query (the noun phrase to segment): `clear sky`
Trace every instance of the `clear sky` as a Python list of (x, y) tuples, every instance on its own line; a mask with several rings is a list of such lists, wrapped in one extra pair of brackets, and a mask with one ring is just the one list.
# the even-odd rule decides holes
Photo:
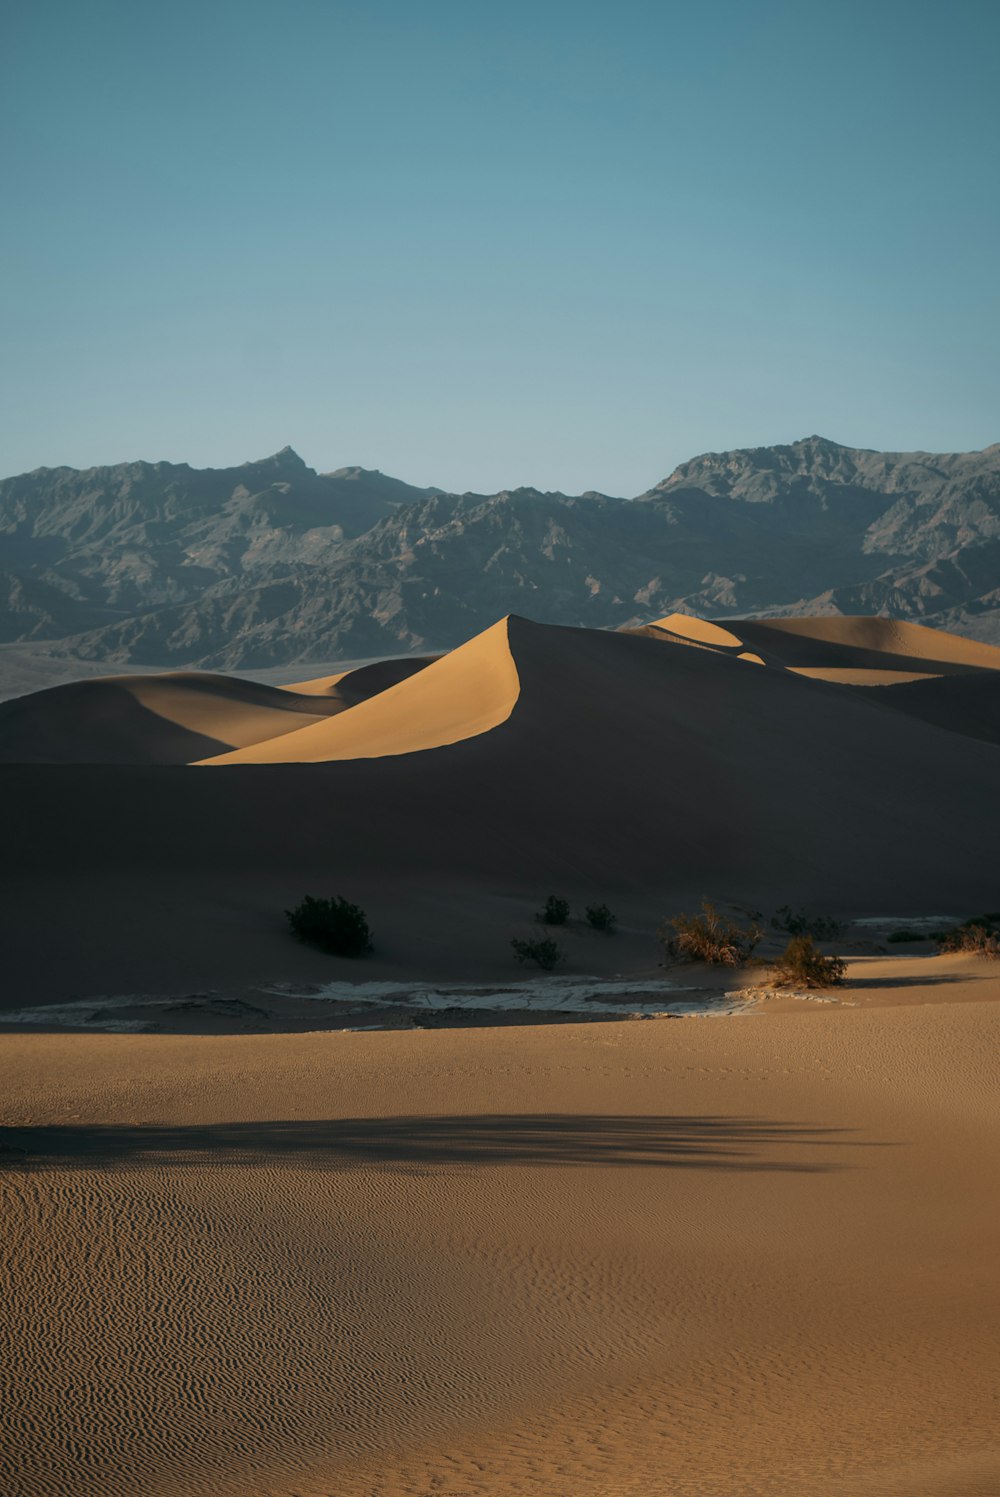
[(636, 494), (700, 451), (789, 441), (815, 432), (855, 446), (959, 450), (1000, 441), (1000, 0), (572, 0), (401, 0), (1, 0), (3, 233), (0, 239), (0, 473), (146, 457), (222, 467), (290, 445), (321, 471), (353, 462), (456, 491), (515, 485)]

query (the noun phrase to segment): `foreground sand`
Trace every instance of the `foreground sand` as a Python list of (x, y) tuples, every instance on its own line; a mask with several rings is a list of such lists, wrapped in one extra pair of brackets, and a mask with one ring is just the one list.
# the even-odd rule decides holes
[(6, 1252), (0, 1391), (4, 1430), (0, 1485), (13, 1494), (219, 1494), (223, 1497), (399, 1497), (403, 1494), (724, 1497), (985, 1497), (1000, 1491), (997, 1098), (1000, 978), (966, 963), (937, 985), (915, 989), (904, 961), (892, 987), (868, 986), (889, 969), (858, 963), (852, 1008), (776, 1002), (742, 1018), (432, 1032), (218, 1036), (5, 1034), (0, 1039), (3, 1123), (14, 1125), (3, 1160)]

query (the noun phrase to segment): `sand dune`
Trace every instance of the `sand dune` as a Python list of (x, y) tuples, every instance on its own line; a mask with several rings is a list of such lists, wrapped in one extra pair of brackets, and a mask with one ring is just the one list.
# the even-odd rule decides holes
[(809, 651), (822, 644), (850, 651), (865, 651), (877, 656), (888, 655), (968, 669), (1000, 670), (1000, 648), (917, 624), (888, 618), (831, 616), (807, 618), (780, 618), (740, 621), (738, 627), (742, 639), (769, 641), (775, 649), (779, 640), (783, 649), (791, 653), (793, 641)]
[(410, 677), (440, 657), (436, 655), (411, 656), (377, 661), (355, 669), (291, 684), (286, 689), (301, 695), (334, 695), (346, 705), (354, 705)]
[(342, 708), (340, 703), (296, 697), (294, 693), (223, 675), (189, 672), (172, 672), (155, 675), (107, 677), (67, 684), (0, 704), (0, 762), (185, 764), (228, 746), (235, 747), (286, 734)]
[(1000, 649), (927, 627), (879, 617), (818, 617), (714, 622), (673, 613), (648, 626), (648, 630), (668, 639), (731, 652), (750, 650), (758, 661), (838, 684), (884, 686), (940, 675), (979, 671), (1000, 671)]
[[(358, 704), (338, 721), (328, 721), (298, 730), (285, 745), (270, 741), (202, 761), (214, 765), (300, 763), (403, 755), (446, 745), (484, 733), (504, 722), (512, 712), (519, 690), (516, 668), (508, 644), (506, 619), (456, 650), (411, 673), (369, 666), (370, 680), (382, 681), (396, 673), (398, 684), (377, 688), (378, 695), (359, 698)], [(335, 684), (336, 692), (351, 692), (351, 675)]]
[(378, 662), (339, 674), (279, 688), (214, 673), (183, 672), (109, 677), (71, 683), (0, 704), (0, 762), (189, 764), (228, 750), (253, 746), (325, 721), (418, 672), (437, 657), (409, 657), (404, 660)]
[(15, 1332), (0, 1359), (0, 1402), (9, 1439), (0, 1451), (0, 1480), (8, 1497), (202, 1497), (423, 1497), (927, 1497), (993, 1497), (1000, 1487), (996, 1410), (1000, 1159), (994, 1066), (1000, 1034), (995, 978), (992, 1000), (884, 1008), (825, 1009), (716, 1020), (433, 1033), (206, 1036), (6, 1035), (0, 1055), (6, 1273), (0, 1323)]
[(887, 706), (948, 730), (1000, 745), (1000, 674), (984, 671), (974, 675), (946, 676), (935, 679), (920, 680), (879, 695)]
[[(564, 893), (579, 909), (596, 898), (612, 903), (624, 929), (619, 945), (569, 936), (569, 971), (621, 971), (621, 962), (655, 964), (657, 920), (707, 894), (766, 909), (788, 901), (851, 914), (951, 912), (957, 917), (996, 906), (996, 846), (1000, 838), (996, 748), (888, 708), (877, 691), (851, 692), (713, 652), (622, 634), (541, 626), (514, 618), (380, 696), (304, 733), (315, 752), (363, 753), (426, 744), (478, 725), (484, 730), (440, 747), (302, 764), (235, 763), (222, 774), (139, 766), (13, 767), (7, 771), (9, 809), (2, 865), (12, 926), (8, 963), (18, 974), (11, 1003), (113, 992), (168, 992), (330, 974), (329, 959), (289, 941), (282, 911), (305, 893), (344, 893), (366, 907), (377, 936), (365, 976), (436, 980), (510, 977), (510, 941), (550, 891)], [(61, 938), (55, 950), (46, 937), (53, 899), (60, 906)]]
[[(1000, 1488), (996, 1409), (1000, 1159), (995, 1074), (1000, 1018), (997, 963), (879, 955), (875, 936), (912, 917), (957, 918), (997, 906), (998, 764), (996, 651), (867, 621), (823, 621), (819, 634), (741, 623), (635, 634), (540, 626), (513, 616), (426, 668), (359, 671), (296, 693), (199, 676), (89, 683), (56, 703), (16, 704), (8, 739), (57, 755), (72, 734), (106, 763), (5, 764), (0, 903), (5, 919), (0, 1025), (0, 1163), (6, 1207), (0, 1257), (0, 1484), (11, 1497), (373, 1497), (994, 1497)], [(706, 895), (766, 912), (785, 902), (836, 915), (885, 917), (836, 1005), (770, 997), (738, 1017), (387, 1032), (335, 1031), (256, 1033), (321, 1014), (329, 982), (509, 984), (517, 969), (510, 947), (549, 892), (613, 905), (620, 934), (561, 927), (565, 974), (609, 975), (620, 998), (665, 988), (656, 923)], [(291, 941), (283, 911), (304, 893), (344, 894), (364, 905), (376, 933), (373, 957), (346, 963)], [(183, 754), (223, 733), (245, 732), (244, 748), (199, 766), (109, 762), (121, 752)], [(162, 1032), (99, 1034), (102, 1025), (158, 994)], [(858, 691), (798, 671), (893, 672), (930, 678)], [(28, 1033), (1, 1023), (32, 1003)]]

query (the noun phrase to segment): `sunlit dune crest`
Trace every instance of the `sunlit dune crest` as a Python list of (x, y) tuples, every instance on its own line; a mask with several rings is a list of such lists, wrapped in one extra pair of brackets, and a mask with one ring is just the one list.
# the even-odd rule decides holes
[[(585, 639), (618, 641), (599, 650), (600, 666), (575, 678), (589, 720), (598, 721), (614, 698), (620, 731), (644, 718), (643, 735), (662, 730), (667, 748), (685, 712), (680, 699), (663, 702), (660, 693), (677, 689), (681, 655), (696, 672), (712, 671), (711, 658), (765, 667), (789, 680), (867, 689), (870, 698), (959, 733), (997, 741), (1000, 714), (988, 681), (1000, 681), (1000, 649), (940, 631), (880, 618), (811, 618), (711, 621), (674, 613), (652, 624), (612, 634), (505, 619), (446, 655), (416, 655), (384, 660), (279, 688), (227, 676), (190, 672), (92, 678), (0, 703), (0, 762), (234, 765), (331, 762), (404, 756), (474, 739), (543, 708), (564, 671), (580, 672)], [(746, 687), (727, 675), (725, 687), (734, 705)], [(787, 700), (799, 717), (816, 709), (801, 696)], [(532, 702), (522, 701), (527, 669)], [(902, 685), (924, 688), (892, 698)], [(648, 641), (659, 643), (663, 653), (648, 655)], [(753, 691), (765, 690), (763, 674)]]
[(396, 756), (439, 747), (486, 733), (509, 718), (519, 695), (518, 673), (509, 646), (506, 618), (477, 637), (414, 674), (352, 708), (340, 719), (312, 725), (290, 736), (287, 744), (266, 743), (203, 761), (216, 766), (240, 764), (299, 763)]
[(652, 627), (670, 634), (695, 641), (699, 643), (723, 647), (739, 648), (743, 642), (738, 635), (720, 624), (692, 615), (673, 613), (653, 622)]

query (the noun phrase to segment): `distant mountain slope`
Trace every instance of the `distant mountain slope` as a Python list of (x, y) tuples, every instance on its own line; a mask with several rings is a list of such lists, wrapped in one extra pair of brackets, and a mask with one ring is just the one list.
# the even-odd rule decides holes
[(488, 496), (419, 489), (359, 468), (318, 475), (290, 450), (239, 468), (197, 471), (182, 465), (135, 463), (93, 470), (45, 469), (0, 484), (0, 641), (43, 641), (79, 659), (231, 669), (452, 646), (509, 612), (524, 612), (547, 622), (621, 628), (678, 610), (718, 616), (887, 613), (1000, 643), (1000, 443), (975, 454), (871, 453), (812, 436), (795, 444), (700, 456), (635, 500), (519, 489)]

